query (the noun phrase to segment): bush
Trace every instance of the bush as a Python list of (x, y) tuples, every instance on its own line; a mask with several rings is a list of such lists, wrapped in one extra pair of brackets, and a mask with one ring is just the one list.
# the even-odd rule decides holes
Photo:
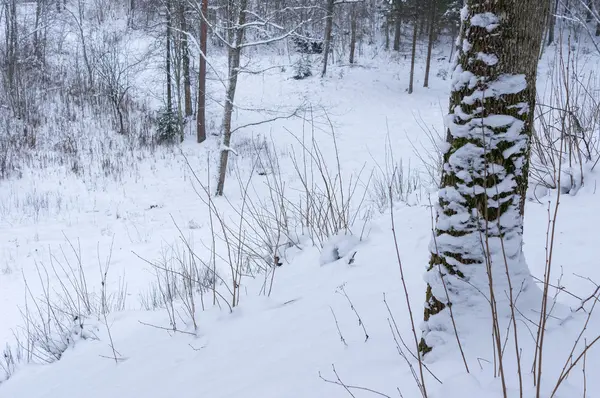
[(291, 38), (295, 46), (296, 51), (301, 54), (321, 54), (323, 51), (323, 41), (321, 40), (307, 38), (295, 36)]
[(312, 76), (312, 64), (311, 60), (309, 56), (301, 56), (298, 60), (295, 65), (295, 75), (292, 77), (297, 80), (301, 80), (306, 78)]
[(179, 141), (182, 142), (183, 138), (182, 122), (179, 116), (171, 110), (163, 110), (159, 112), (159, 116), (157, 120), (157, 131), (156, 142), (159, 144), (174, 144)]

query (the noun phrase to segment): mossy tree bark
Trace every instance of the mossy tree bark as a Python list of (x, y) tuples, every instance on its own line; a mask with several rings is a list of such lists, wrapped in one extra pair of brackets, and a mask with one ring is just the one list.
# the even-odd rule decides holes
[(443, 172), (438, 204), (438, 214), (431, 247), (431, 256), (426, 278), (427, 284), (423, 337), (419, 348), (422, 354), (429, 352), (449, 334), (447, 319), (449, 308), (471, 308), (475, 305), (485, 305), (477, 291), (489, 292), (490, 273), (499, 279), (506, 268), (514, 285), (522, 289), (531, 288), (531, 277), (522, 253), (523, 220), (535, 99), (536, 69), (550, 2), (537, 0), (467, 0), (461, 14), (462, 21), (457, 60), (454, 72), (450, 98), (450, 109), (447, 118), (447, 148), (443, 158)]

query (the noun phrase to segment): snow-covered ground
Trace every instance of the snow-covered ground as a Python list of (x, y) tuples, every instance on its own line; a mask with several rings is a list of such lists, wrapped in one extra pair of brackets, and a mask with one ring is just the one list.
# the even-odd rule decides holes
[[(250, 180), (250, 195), (257, 200), (269, 198), (268, 177), (252, 167), (263, 142), (275, 158), (290, 198), (297, 198), (301, 181), (293, 165), (313, 137), (332, 171), (339, 161), (343, 182), (359, 186), (352, 205), (363, 209), (351, 229), (362, 240), (336, 237), (341, 260), (327, 261), (329, 244), (322, 250), (302, 238), (284, 253), (282, 265), (275, 270), (271, 295), (264, 295), (264, 275), (243, 276), (239, 304), (231, 313), (224, 303), (214, 307), (212, 292), (206, 292), (195, 311), (198, 329), (194, 332), (179, 303), (176, 317), (183, 332), (172, 334), (166, 309), (147, 310), (158, 270), (149, 263), (177, 257), (189, 242), (198, 257), (209, 262), (212, 236), (210, 215), (199, 181), (213, 184), (219, 145), (217, 136), (198, 146), (190, 135), (182, 145), (126, 159), (120, 180), (100, 174), (84, 180), (65, 168), (24, 170), (22, 178), (0, 181), (0, 343), (15, 344), (15, 334), (20, 335), (29, 327), (22, 315), (40, 295), (60, 296), (64, 286), (84, 274), (90, 296), (102, 295), (102, 272), (110, 258), (106, 292), (125, 292), (125, 301), (105, 319), (89, 319), (59, 360), (49, 365), (19, 365), (11, 378), (0, 384), (0, 398), (53, 398), (66, 396), (167, 398), (174, 397), (324, 397), (417, 396), (421, 395), (397, 344), (417, 372), (417, 365), (400, 341), (401, 337), (412, 350), (414, 345), (388, 209), (379, 204), (372, 185), (379, 172), (402, 162), (405, 174), (411, 169), (419, 189), (392, 207), (398, 245), (417, 329), (421, 320), (425, 287), (423, 275), (429, 259), (432, 217), (428, 196), (430, 179), (414, 149), (423, 154), (432, 145), (422, 127), (442, 131), (449, 84), (435, 73), (449, 67), (447, 60), (434, 63), (430, 89), (421, 88), (422, 64), (417, 65), (416, 93), (406, 94), (408, 60), (379, 55), (372, 60), (365, 56), (357, 67), (335, 66), (326, 79), (292, 80), (290, 69), (243, 76), (236, 99), (236, 127), (302, 109), (297, 116), (243, 128), (235, 133), (232, 146), (238, 153), (226, 183), (226, 198), (213, 199), (226, 222), (236, 223), (244, 185)], [(598, 170), (587, 176), (585, 187), (574, 196), (562, 195), (557, 221), (552, 280), (580, 298), (562, 292), (558, 297), (565, 306), (578, 307), (581, 300), (593, 293), (598, 280), (600, 205), (596, 191)], [(470, 372), (467, 376), (454, 340), (428, 358), (427, 365), (436, 378), (425, 372), (429, 397), (502, 397), (500, 379), (495, 378), (490, 324), (479, 314), (457, 314), (457, 323)], [(549, 321), (542, 391), (549, 397), (586, 317), (582, 311), (569, 318)], [(525, 233), (527, 262), (536, 277), (544, 277), (549, 209), (554, 210), (555, 191), (527, 203)], [(527, 397), (536, 395), (530, 372), (535, 342), (529, 332), (535, 328), (523, 321), (520, 335)], [(600, 356), (593, 350), (586, 356), (586, 396), (600, 396), (600, 381), (592, 376), (600, 370)], [(584, 374), (578, 366), (556, 396), (566, 398), (582, 395)], [(518, 394), (515, 360), (507, 354), (509, 397)], [(600, 318), (595, 315), (587, 326), (588, 339), (600, 330)], [(280, 57), (257, 57), (253, 62), (278, 63)], [(223, 87), (213, 80), (210, 88), (217, 100)], [(212, 113), (217, 126), (219, 106), (212, 104)], [(219, 260), (219, 272), (228, 275), (225, 261)], [(224, 241), (215, 244), (224, 253)], [(506, 349), (512, 355), (511, 338)]]

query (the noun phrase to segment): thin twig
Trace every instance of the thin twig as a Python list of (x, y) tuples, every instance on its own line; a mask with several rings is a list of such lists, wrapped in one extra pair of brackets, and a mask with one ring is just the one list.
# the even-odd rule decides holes
[(319, 378), (325, 382), (341, 386), (343, 386), (349, 394), (353, 396), (350, 391), (351, 389), (365, 391), (387, 398), (392, 398), (387, 395), (369, 388), (363, 387), (344, 384), (340, 379), (340, 378), (336, 371), (334, 366), (332, 365), (334, 373), (336, 374), (338, 381), (326, 379), (321, 374), (319, 371)]
[(348, 345), (345, 340), (340, 329), (338, 321), (336, 316), (331, 306), (330, 309), (333, 316), (337, 329), (340, 339), (347, 348)]

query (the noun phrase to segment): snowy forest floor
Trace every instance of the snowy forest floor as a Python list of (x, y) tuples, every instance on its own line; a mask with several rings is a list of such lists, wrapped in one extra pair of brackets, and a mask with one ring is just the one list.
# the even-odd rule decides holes
[[(209, 261), (212, 236), (209, 213), (198, 182), (214, 181), (220, 138), (212, 136), (200, 147), (189, 132), (183, 145), (112, 159), (122, 172), (118, 177), (98, 173), (81, 178), (66, 167), (22, 169), (22, 178), (0, 181), (0, 344), (15, 345), (15, 335), (27, 327), (21, 313), (45, 292), (61, 297), (61, 276), (84, 273), (88, 292), (95, 297), (101, 294), (102, 268), (111, 259), (106, 283), (108, 294), (126, 291), (124, 302), (105, 319), (89, 319), (85, 333), (70, 343), (59, 361), (48, 365), (18, 365), (12, 377), (0, 385), (0, 398), (101, 397), (224, 397), (350, 397), (345, 387), (321, 379), (374, 390), (393, 398), (420, 396), (409, 367), (397, 350), (394, 327), (412, 349), (412, 334), (400, 278), (388, 204), (377, 193), (376, 182), (401, 162), (408, 191), (399, 196), (393, 208), (398, 244), (417, 327), (422, 315), (425, 286), (423, 274), (428, 261), (432, 219), (429, 201), (432, 179), (418, 156), (434, 149), (422, 127), (442, 132), (449, 82), (436, 73), (449, 68), (447, 60), (435, 61), (429, 90), (422, 88), (423, 63), (418, 63), (415, 94), (405, 93), (410, 60), (381, 54), (372, 60), (362, 59), (358, 66), (332, 66), (326, 79), (291, 80), (291, 71), (275, 68), (261, 74), (243, 76), (236, 99), (236, 127), (296, 112), (298, 116), (243, 128), (234, 133), (232, 148), (236, 151), (226, 185), (226, 198), (213, 199), (226, 222), (235, 223), (247, 182), (254, 200), (267, 200), (270, 190), (261, 169), (265, 158), (278, 160), (266, 176), (280, 175), (292, 197), (302, 185), (293, 163), (301, 158), (313, 137), (331, 170), (340, 165), (343, 184), (358, 184), (351, 205), (359, 214), (351, 230), (363, 238), (338, 240), (340, 260), (328, 259), (321, 249), (298, 237), (299, 244), (285, 252), (282, 266), (276, 269), (271, 296), (265, 297), (263, 274), (243, 277), (239, 305), (230, 313), (225, 304), (212, 306), (212, 292), (203, 294), (205, 309), (195, 308), (198, 327), (195, 333), (180, 307), (176, 316), (184, 333), (168, 333), (170, 318), (165, 308), (149, 309), (158, 270), (148, 263), (186, 255), (185, 238), (198, 256)], [(551, 278), (579, 297), (589, 297), (600, 280), (598, 234), (600, 203), (596, 191), (598, 172), (590, 174), (576, 196), (563, 195), (560, 202), (553, 259), (555, 275)], [(426, 362), (441, 384), (427, 375), (430, 397), (502, 397), (500, 382), (495, 378), (490, 327), (476, 314), (461, 314), (459, 328), (471, 374), (467, 376), (454, 341)], [(545, 265), (549, 208), (557, 193), (549, 190), (548, 195), (527, 201), (525, 228), (526, 258), (533, 274), (542, 279)], [(586, 317), (578, 313), (567, 321), (550, 323), (542, 389), (550, 394)], [(526, 396), (534, 396), (530, 368), (535, 342), (523, 326), (521, 338), (525, 371)], [(562, 398), (582, 396), (584, 374), (579, 367), (558, 392)], [(600, 371), (600, 354), (594, 350), (587, 355), (586, 368), (590, 376)], [(518, 394), (514, 359), (507, 360), (510, 396)], [(600, 397), (600, 379), (586, 377), (587, 397)], [(557, 297), (565, 306), (578, 307), (581, 302), (566, 293)], [(212, 97), (218, 99), (223, 88), (216, 79), (209, 83)], [(266, 65), (280, 62), (275, 57), (256, 57), (252, 62)], [(212, 103), (209, 113), (218, 127), (220, 107)], [(588, 331), (600, 331), (600, 315), (591, 318)], [(354, 397), (376, 397), (374, 392), (352, 388)], [(547, 55), (541, 63), (540, 85), (546, 78)], [(224, 261), (216, 261), (225, 280), (228, 270)], [(226, 248), (221, 240), (216, 245), (225, 258)], [(221, 71), (224, 61), (213, 61)]]

